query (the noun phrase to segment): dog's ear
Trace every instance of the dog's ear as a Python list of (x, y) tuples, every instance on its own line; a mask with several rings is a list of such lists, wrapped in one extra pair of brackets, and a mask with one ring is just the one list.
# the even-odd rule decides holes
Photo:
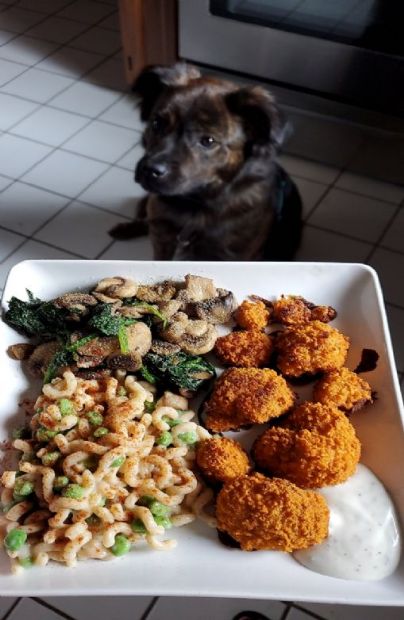
[(238, 116), (242, 119), (249, 143), (250, 154), (254, 156), (261, 154), (271, 147), (279, 149), (288, 133), (289, 129), (289, 125), (284, 118), (275, 101), (271, 94), (263, 88), (258, 86), (252, 87), (244, 87), (230, 93), (226, 96), (226, 104), (230, 112)]
[(193, 66), (182, 62), (169, 66), (151, 66), (144, 69), (137, 79), (133, 87), (133, 91), (140, 97), (141, 120), (147, 121), (150, 117), (153, 108), (158, 98), (166, 88), (188, 85), (190, 81), (201, 77), (199, 70)]

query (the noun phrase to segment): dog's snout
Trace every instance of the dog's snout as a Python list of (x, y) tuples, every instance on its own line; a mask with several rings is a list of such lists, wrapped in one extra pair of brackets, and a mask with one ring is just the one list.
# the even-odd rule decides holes
[(166, 175), (168, 170), (168, 165), (163, 162), (149, 162), (144, 168), (144, 173), (151, 176), (152, 178), (157, 179), (162, 177)]

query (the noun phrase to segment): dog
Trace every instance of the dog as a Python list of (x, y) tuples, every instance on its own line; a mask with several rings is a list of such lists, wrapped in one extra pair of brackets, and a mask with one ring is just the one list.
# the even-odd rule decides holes
[(286, 124), (271, 94), (260, 86), (240, 86), (229, 81), (203, 76), (196, 67), (181, 62), (169, 67), (157, 66), (146, 68), (137, 79), (134, 90), (140, 99), (141, 119), (147, 123), (142, 139), (145, 153), (136, 166), (135, 179), (149, 194), (140, 204), (134, 221), (114, 228), (110, 233), (114, 238), (123, 239), (150, 234), (155, 260), (217, 260), (222, 261), (291, 260), (298, 246), (301, 233), (302, 204), (297, 188), (288, 175), (275, 160), (284, 139)]

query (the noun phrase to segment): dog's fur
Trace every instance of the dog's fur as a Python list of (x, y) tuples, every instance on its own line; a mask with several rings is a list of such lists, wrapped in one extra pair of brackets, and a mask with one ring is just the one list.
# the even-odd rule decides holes
[(132, 223), (120, 225), (110, 232), (115, 238), (127, 238), (145, 234), (149, 231), (156, 260), (290, 260), (299, 242), (301, 226), (301, 202), (296, 187), (276, 161), (276, 155), (285, 134), (285, 124), (271, 94), (259, 86), (243, 87), (227, 81), (202, 76), (195, 67), (180, 63), (170, 67), (152, 67), (145, 70), (138, 79), (134, 89), (140, 97), (141, 117), (147, 124), (143, 137), (145, 154), (136, 167), (135, 178), (150, 194), (140, 204), (136, 218)]

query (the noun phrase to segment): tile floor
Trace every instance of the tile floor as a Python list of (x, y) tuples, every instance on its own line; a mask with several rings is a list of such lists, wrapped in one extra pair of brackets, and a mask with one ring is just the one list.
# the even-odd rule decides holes
[[(141, 152), (139, 144), (141, 126), (132, 97), (124, 81), (121, 61), (116, 0), (0, 0), (0, 291), (10, 266), (25, 258), (151, 259), (151, 249), (147, 239), (122, 242), (112, 241), (107, 231), (116, 224), (131, 218), (136, 200), (143, 191), (133, 183), (132, 169)], [(303, 240), (297, 259), (302, 260), (353, 261), (366, 262), (376, 268), (382, 280), (400, 377), (404, 385), (404, 187), (352, 174), (343, 157), (336, 168), (285, 153), (281, 160), (299, 186), (305, 205), (305, 227)], [(0, 599), (0, 617), (12, 620), (56, 620), (61, 617), (81, 620), (95, 615), (102, 620), (113, 616), (133, 620), (186, 620), (190, 615), (190, 599), (149, 598), (85, 599), (74, 598)], [(383, 616), (388, 620), (404, 618), (404, 610), (321, 605), (292, 605), (276, 602), (207, 599), (192, 603), (193, 619), (230, 620), (238, 611), (248, 608), (263, 612), (273, 620), (307, 620), (312, 617), (332, 620), (376, 620)], [(303, 122), (298, 139), (307, 140), (314, 127), (310, 120), (310, 129)], [(355, 156), (360, 156), (360, 144), (355, 144)], [(334, 128), (336, 141), (343, 139)], [(90, 228), (93, 235), (84, 234)]]

